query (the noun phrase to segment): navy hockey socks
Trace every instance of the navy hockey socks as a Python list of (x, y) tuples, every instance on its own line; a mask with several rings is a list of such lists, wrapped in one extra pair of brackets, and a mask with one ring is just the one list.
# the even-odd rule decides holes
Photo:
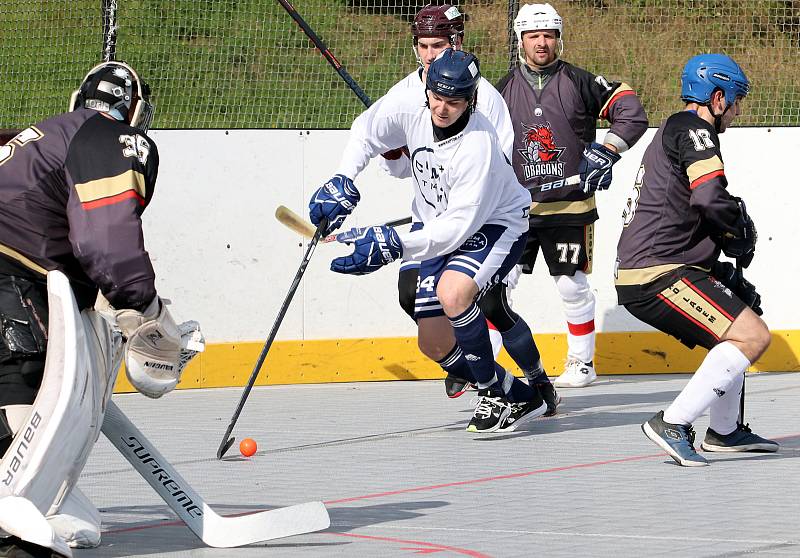
[(549, 384), (549, 380), (542, 367), (540, 355), (531, 331), (525, 320), (519, 317), (515, 324), (507, 331), (501, 332), (504, 347), (514, 361), (523, 371), (527, 379), (534, 384)]
[(452, 350), (443, 358), (436, 362), (449, 374), (475, 384), (476, 382), (471, 369), (460, 347), (457, 343)]
[(485, 317), (474, 302), (464, 313), (450, 319), (457, 342), (461, 348), (480, 389), (490, 389), (504, 395), (512, 402), (529, 401), (533, 399), (535, 395), (533, 389), (504, 370), (500, 365), (495, 363), (492, 348)]

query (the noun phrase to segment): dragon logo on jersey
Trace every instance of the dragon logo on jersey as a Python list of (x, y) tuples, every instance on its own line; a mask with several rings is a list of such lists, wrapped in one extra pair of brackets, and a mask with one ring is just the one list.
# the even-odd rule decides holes
[(557, 146), (550, 122), (542, 125), (524, 126), (523, 142), (524, 148), (518, 150), (525, 161), (523, 168), (526, 180), (539, 176), (564, 176), (564, 163), (557, 161), (566, 148)]

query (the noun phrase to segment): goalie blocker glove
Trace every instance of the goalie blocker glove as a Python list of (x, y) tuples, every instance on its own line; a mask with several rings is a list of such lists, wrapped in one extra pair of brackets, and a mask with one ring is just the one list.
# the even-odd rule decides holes
[(197, 322), (186, 322), (180, 326), (175, 323), (164, 301), (156, 297), (143, 312), (129, 309), (115, 311), (116, 323), (127, 341), (124, 354), (126, 374), (131, 384), (141, 393), (152, 398), (158, 398), (174, 389), (177, 385), (184, 367), (196, 353), (204, 350), (204, 341)]
[(385, 265), (401, 258), (403, 253), (403, 247), (397, 232), (391, 227), (381, 225), (365, 228), (354, 228), (335, 237), (338, 242), (354, 245), (354, 252), (348, 256), (336, 258), (331, 262), (331, 270), (338, 273), (361, 275), (373, 272)]
[(737, 203), (740, 211), (740, 218), (738, 226), (740, 232), (735, 236), (729, 233), (724, 233), (718, 236), (713, 237), (714, 241), (727, 257), (736, 259), (743, 269), (748, 267), (752, 261), (757, 240), (757, 232), (753, 221), (747, 212), (745, 204), (741, 198), (735, 197)]
[(582, 186), (585, 193), (592, 193), (598, 190), (605, 190), (609, 188), (612, 182), (612, 168), (615, 163), (621, 159), (620, 155), (602, 144), (593, 142), (586, 146), (583, 153), (583, 157), (579, 164), (579, 172)]
[(328, 226), (324, 234), (328, 234), (341, 226), (344, 220), (353, 210), (360, 199), (360, 194), (352, 180), (344, 175), (337, 174), (316, 191), (312, 196), (309, 206), (309, 214), (311, 222), (317, 227), (324, 217), (328, 219)]
[(761, 302), (761, 298), (754, 285), (745, 279), (742, 273), (736, 269), (732, 262), (717, 262), (713, 264), (710, 271), (711, 275), (730, 290), (754, 311), (757, 315), (761, 316), (764, 313), (760, 306)]

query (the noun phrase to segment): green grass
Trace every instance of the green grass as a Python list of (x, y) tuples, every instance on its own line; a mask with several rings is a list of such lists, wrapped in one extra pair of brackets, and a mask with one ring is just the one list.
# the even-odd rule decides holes
[[(157, 107), (155, 128), (345, 128), (364, 107), (275, 0), (119, 0), (118, 58), (130, 62), (151, 85)], [(793, 2), (774, 0), (717, 1), (703, 0), (582, 0), (555, 3), (565, 20), (565, 59), (598, 74), (627, 82), (640, 94), (653, 126), (679, 107), (679, 73), (688, 56), (705, 51), (722, 51), (737, 58), (754, 84), (741, 125), (800, 125), (800, 95), (796, 92), (800, 74), (800, 12)], [(0, 128), (19, 128), (65, 109), (69, 96), (89, 67), (99, 60), (103, 43), (98, 0), (4, 0), (0, 18)], [(415, 7), (407, 4), (392, 10), (368, 10), (356, 7), (358, 0), (300, 0), (294, 5), (371, 98), (377, 98), (415, 67), (408, 24)], [(479, 0), (460, 5), (468, 15), (466, 47), (478, 54), (484, 75), (492, 82), (503, 76), (508, 64), (506, 2)]]

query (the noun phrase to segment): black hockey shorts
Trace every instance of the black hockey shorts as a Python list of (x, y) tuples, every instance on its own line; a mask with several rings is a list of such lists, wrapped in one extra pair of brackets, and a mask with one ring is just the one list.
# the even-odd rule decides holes
[(9, 275), (0, 275), (0, 406), (24, 404), (32, 404), (41, 384), (44, 368), (47, 339), (48, 313), (46, 281), (36, 281)]
[(523, 273), (531, 274), (540, 248), (548, 267), (551, 276), (573, 276), (578, 270), (590, 275), (592, 268), (592, 264), (594, 237), (594, 223), (585, 225), (574, 225), (558, 227), (531, 227), (529, 231), (528, 240), (524, 251), (519, 263), (522, 267)]
[(644, 300), (626, 304), (625, 308), (638, 319), (676, 338), (691, 349), (699, 345), (709, 350), (719, 343), (720, 339), (747, 305), (719, 281), (702, 270), (690, 268), (684, 268), (675, 274), (675, 281), (652, 297)]

